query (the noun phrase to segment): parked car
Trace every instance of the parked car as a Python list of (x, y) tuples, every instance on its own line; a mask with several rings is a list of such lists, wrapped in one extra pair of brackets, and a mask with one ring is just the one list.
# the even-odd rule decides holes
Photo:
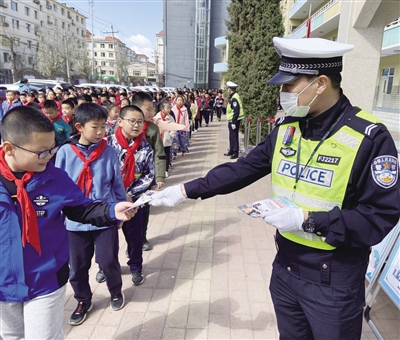
[[(1, 87), (5, 87), (8, 90), (19, 91), (19, 82), (12, 84), (2, 84), (0, 85)], [(31, 88), (29, 89), (38, 91), (41, 88), (31, 85), (28, 86)]]
[(56, 87), (60, 87), (64, 90), (66, 90), (69, 88), (67, 87), (73, 86), (69, 83), (64, 81), (60, 81), (44, 79), (29, 79), (30, 86), (33, 86), (39, 88), (50, 88), (55, 89)]

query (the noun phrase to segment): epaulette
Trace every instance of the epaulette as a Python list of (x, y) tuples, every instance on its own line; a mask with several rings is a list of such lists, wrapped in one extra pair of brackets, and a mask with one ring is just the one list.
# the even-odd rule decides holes
[(299, 117), (285, 116), (283, 117), (277, 118), (275, 122), (275, 127), (286, 124), (299, 121), (300, 119)]
[(360, 109), (356, 112), (351, 112), (349, 116), (345, 120), (345, 125), (349, 126), (349, 127), (370, 139), (374, 139), (377, 133), (387, 130), (384, 124), (377, 121), (375, 122), (362, 118), (356, 115), (360, 110)]

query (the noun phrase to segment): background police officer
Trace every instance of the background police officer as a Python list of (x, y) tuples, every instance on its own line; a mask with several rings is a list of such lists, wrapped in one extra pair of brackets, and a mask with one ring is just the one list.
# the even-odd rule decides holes
[(361, 335), (363, 307), (365, 303), (365, 275), (371, 246), (380, 242), (399, 220), (400, 210), (397, 151), (388, 130), (375, 117), (352, 105), (342, 92), (340, 86), (343, 54), (352, 50), (354, 46), (318, 38), (300, 39), (288, 39), (274, 38), (275, 47), (281, 57), (279, 72), (269, 80), (269, 84), (282, 85), (281, 104), (288, 116), (278, 119), (276, 128), (244, 158), (234, 163), (226, 163), (213, 168), (206, 176), (181, 185), (171, 187), (157, 194), (151, 205), (173, 206), (188, 198), (208, 198), (218, 194), (226, 194), (240, 189), (271, 173), (273, 196), (283, 196), (293, 201), (299, 207), (271, 210), (263, 219), (276, 229), (277, 254), (274, 260), (270, 288), (281, 339), (359, 339)]
[(239, 150), (239, 134), (240, 124), (244, 117), (244, 113), (243, 106), (241, 100), (239, 96), (236, 92), (238, 85), (228, 80), (227, 85), (229, 96), (229, 102), (227, 106), (227, 114), (229, 134), (229, 151), (223, 155), (230, 156), (230, 159), (234, 159), (238, 158)]

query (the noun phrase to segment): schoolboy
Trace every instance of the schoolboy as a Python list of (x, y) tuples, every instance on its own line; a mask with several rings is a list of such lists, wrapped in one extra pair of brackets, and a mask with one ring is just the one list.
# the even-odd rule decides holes
[(45, 100), (43, 108), (46, 115), (50, 120), (54, 127), (55, 135), (56, 140), (58, 145), (62, 145), (70, 136), (70, 126), (60, 117), (57, 104), (54, 100)]
[[(70, 177), (81, 189), (86, 196), (95, 199), (99, 199), (110, 202), (127, 200), (119, 169), (118, 159), (115, 150), (103, 139), (107, 114), (105, 109), (94, 103), (86, 103), (79, 106), (75, 115), (75, 125), (80, 134), (69, 139), (69, 143), (64, 145), (57, 153), (56, 166), (66, 171)], [(70, 249), (70, 282), (74, 292), (74, 297), (79, 303), (69, 320), (70, 325), (78, 325), (84, 322), (88, 311), (92, 310), (92, 294), (89, 283), (89, 270), (94, 252), (96, 250), (96, 259), (103, 271), (111, 297), (110, 302), (111, 308), (116, 311), (122, 309), (124, 305), (124, 296), (121, 290), (122, 285), (121, 270), (118, 258), (118, 229), (111, 225), (100, 227), (76, 222), (66, 219)]]
[(75, 114), (75, 105), (74, 101), (70, 99), (67, 99), (62, 102), (61, 106), (62, 112), (62, 119), (69, 125), (70, 129), (70, 135), (72, 136), (78, 133), (78, 132), (75, 126), (74, 116)]
[[(156, 169), (156, 181), (159, 190), (165, 182), (165, 172), (167, 159), (164, 150), (164, 146), (160, 134), (158, 126), (152, 122), (155, 112), (153, 101), (153, 98), (148, 94), (144, 92), (138, 92), (132, 97), (131, 101), (132, 105), (138, 106), (143, 112), (145, 116), (145, 124), (143, 127), (143, 131), (146, 139), (153, 149)], [(147, 228), (149, 219), (150, 209), (150, 205), (145, 205), (143, 213), (143, 250), (147, 251), (153, 248), (147, 239)]]
[(6, 93), (6, 100), (2, 102), (0, 114), (0, 124), (2, 121), (2, 119), (8, 111), (15, 107), (20, 106), (22, 105), (20, 101), (17, 99), (15, 91), (11, 90), (7, 90)]
[(39, 111), (23, 105), (12, 109), (4, 118), (1, 128), (3, 145), (0, 149), (0, 225), (1, 258), (0, 265), (0, 336), (4, 339), (63, 339), (63, 313), (66, 285), (69, 273), (68, 258), (68, 241), (63, 214), (73, 220), (96, 225), (118, 225), (120, 221), (129, 219), (135, 214), (135, 208), (124, 214), (125, 209), (135, 206), (127, 202), (112, 204), (88, 199), (63, 170), (57, 168), (49, 161), (59, 148), (55, 143), (55, 136), (52, 123)]
[[(156, 184), (155, 178), (154, 152), (143, 133), (143, 127), (145, 123), (145, 119), (142, 111), (137, 106), (131, 105), (123, 108), (118, 119), (118, 127), (115, 134), (107, 137), (107, 142), (116, 149), (119, 161), (120, 170), (127, 195), (129, 195), (133, 202), (137, 200), (140, 195)], [(130, 223), (124, 223), (122, 228), (127, 242), (129, 259), (128, 264), (132, 275), (131, 280), (132, 284), (139, 285), (143, 283), (144, 277), (142, 270), (142, 266), (143, 258), (142, 254), (143, 222), (143, 208), (140, 208), (134, 218)]]

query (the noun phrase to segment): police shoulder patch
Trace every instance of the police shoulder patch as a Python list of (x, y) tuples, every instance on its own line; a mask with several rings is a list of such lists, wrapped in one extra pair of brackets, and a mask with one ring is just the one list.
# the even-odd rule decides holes
[(390, 188), (395, 185), (398, 179), (398, 174), (399, 170), (398, 161), (396, 157), (389, 155), (383, 155), (377, 157), (372, 161), (371, 168), (371, 173), (374, 180), (378, 185), (386, 189)]

